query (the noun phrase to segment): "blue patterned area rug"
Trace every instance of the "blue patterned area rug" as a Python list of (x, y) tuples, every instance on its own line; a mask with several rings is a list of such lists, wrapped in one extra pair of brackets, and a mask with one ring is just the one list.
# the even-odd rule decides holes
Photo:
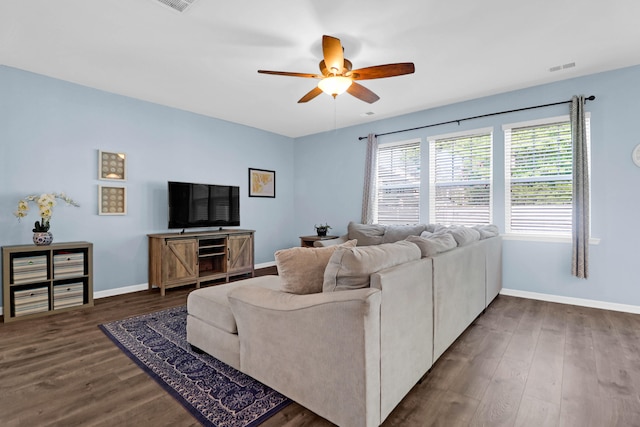
[(242, 427), (257, 426), (289, 404), (290, 400), (250, 377), (206, 354), (199, 354), (192, 351), (186, 340), (186, 307), (182, 306), (100, 325), (102, 331), (128, 356), (155, 380), (188, 410), (205, 426), (226, 427)]

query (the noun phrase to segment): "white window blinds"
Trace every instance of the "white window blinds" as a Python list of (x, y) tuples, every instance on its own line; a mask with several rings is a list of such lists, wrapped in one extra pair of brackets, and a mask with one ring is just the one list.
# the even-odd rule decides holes
[(375, 222), (383, 224), (412, 224), (420, 222), (420, 140), (413, 140), (397, 143), (381, 144), (378, 149), (376, 195)]
[[(552, 235), (571, 235), (572, 225), (572, 143), (570, 122), (564, 117), (551, 122), (524, 126), (513, 125), (504, 127), (505, 137), (505, 179), (506, 229), (507, 233), (522, 233)], [(587, 138), (589, 138), (589, 119), (587, 119)]]
[(491, 163), (492, 153), (492, 130), (481, 130), (473, 133), (460, 136), (448, 136), (429, 138), (430, 150), (430, 222), (452, 225), (490, 224), (492, 220), (492, 167)]

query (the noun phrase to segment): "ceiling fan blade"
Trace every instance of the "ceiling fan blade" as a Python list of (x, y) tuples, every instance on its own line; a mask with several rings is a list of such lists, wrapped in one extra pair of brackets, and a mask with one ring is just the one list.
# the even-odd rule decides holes
[(342, 74), (344, 66), (344, 58), (343, 49), (340, 40), (330, 36), (324, 35), (322, 43), (324, 60), (326, 67), (331, 74)]
[(322, 90), (318, 87), (317, 86), (301, 98), (298, 102), (299, 103), (305, 103), (311, 100), (317, 96), (322, 93)]
[(396, 76), (414, 73), (415, 69), (414, 63), (408, 63), (398, 63), (390, 64), (368, 67), (352, 71), (351, 77), (355, 80), (376, 79)]
[(291, 76), (295, 77), (314, 78), (322, 78), (322, 76), (314, 74), (308, 73), (285, 72), (280, 71), (258, 70), (258, 73), (274, 75)]
[(348, 93), (357, 98), (370, 104), (376, 102), (380, 97), (370, 90), (363, 86), (355, 82), (353, 82), (347, 90)]

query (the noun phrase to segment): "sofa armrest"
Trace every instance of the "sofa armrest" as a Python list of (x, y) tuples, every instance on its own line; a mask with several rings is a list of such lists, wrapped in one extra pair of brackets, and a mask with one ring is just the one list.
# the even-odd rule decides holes
[(314, 243), (314, 247), (324, 247), (336, 245), (344, 243), (348, 241), (348, 237), (345, 233), (345, 235), (335, 238), (336, 239), (316, 240)]
[(380, 317), (381, 291), (369, 288), (329, 293), (298, 295), (261, 288), (246, 286), (232, 291), (228, 296), (232, 311), (236, 319), (240, 344), (240, 370), (340, 426), (378, 426), (380, 422)]

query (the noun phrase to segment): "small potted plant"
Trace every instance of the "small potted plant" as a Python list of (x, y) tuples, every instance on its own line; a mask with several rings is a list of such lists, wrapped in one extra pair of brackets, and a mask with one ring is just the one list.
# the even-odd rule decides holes
[(323, 225), (324, 224), (316, 225), (314, 226), (316, 230), (318, 236), (321, 237), (326, 236), (329, 229), (331, 229), (331, 226), (326, 223)]

